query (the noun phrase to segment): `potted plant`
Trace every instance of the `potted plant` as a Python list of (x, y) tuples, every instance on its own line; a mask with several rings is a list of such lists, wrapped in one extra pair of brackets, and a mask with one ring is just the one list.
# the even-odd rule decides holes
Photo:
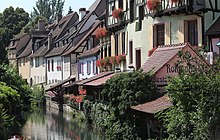
[(123, 9), (119, 8), (118, 9), (114, 9), (112, 13), (112, 16), (117, 19), (121, 19), (123, 15)]
[(159, 0), (147, 0), (147, 4), (146, 2), (147, 7), (150, 11), (154, 11), (157, 10), (159, 4)]
[(116, 59), (117, 64), (121, 64), (119, 63), (126, 61), (126, 55), (124, 54), (120, 55), (119, 55), (115, 57)]
[(109, 62), (112, 66), (113, 65), (116, 63), (116, 59), (115, 56), (113, 56), (109, 58)]

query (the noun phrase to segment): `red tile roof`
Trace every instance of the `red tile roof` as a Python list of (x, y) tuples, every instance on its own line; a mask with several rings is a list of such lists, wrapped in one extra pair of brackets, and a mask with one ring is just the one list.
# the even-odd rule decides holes
[(189, 45), (186, 43), (180, 43), (182, 44), (177, 44), (161, 46), (157, 48), (154, 52), (148, 59), (144, 64), (142, 67), (142, 68), (144, 72), (149, 72), (147, 71), (154, 70), (152, 71), (157, 72), (159, 70), (169, 61), (176, 55), (177, 55), (179, 51), (183, 49), (186, 45)]
[(111, 73), (113, 74), (108, 75), (93, 81), (89, 82), (83, 85), (92, 86), (100, 86), (105, 84), (107, 80), (111, 78), (111, 77), (115, 75), (115, 73)]
[(130, 107), (135, 110), (136, 110), (147, 113), (153, 114), (166, 109), (172, 106), (173, 106), (173, 105), (170, 98), (167, 96), (165, 95), (153, 101), (145, 103), (146, 104), (142, 104), (135, 106)]

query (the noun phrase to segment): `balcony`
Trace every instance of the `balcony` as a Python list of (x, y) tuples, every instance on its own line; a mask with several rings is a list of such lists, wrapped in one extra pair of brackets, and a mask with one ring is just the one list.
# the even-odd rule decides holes
[(154, 1), (149, 4), (149, 6), (147, 2), (147, 15), (149, 16), (156, 17), (169, 16), (173, 14), (190, 14), (200, 12), (205, 6), (205, 1), (203, 0), (198, 0), (195, 2), (192, 0), (159, 0), (156, 2)]
[(124, 26), (129, 22), (128, 11), (127, 9), (127, 11), (123, 11), (122, 17), (120, 18), (116, 18), (112, 16), (114, 15), (109, 15), (107, 18), (107, 28), (119, 27), (119, 28)]

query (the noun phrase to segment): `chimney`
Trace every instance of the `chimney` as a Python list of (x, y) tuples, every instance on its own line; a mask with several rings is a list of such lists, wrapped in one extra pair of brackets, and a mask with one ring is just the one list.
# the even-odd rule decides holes
[(52, 45), (52, 33), (49, 33), (48, 36), (48, 51)]
[(39, 19), (38, 22), (38, 30), (41, 31), (45, 31), (45, 26), (46, 22), (42, 19)]
[(79, 14), (80, 18), (79, 16), (80, 22), (85, 15), (86, 15), (86, 8), (80, 8), (79, 10)]

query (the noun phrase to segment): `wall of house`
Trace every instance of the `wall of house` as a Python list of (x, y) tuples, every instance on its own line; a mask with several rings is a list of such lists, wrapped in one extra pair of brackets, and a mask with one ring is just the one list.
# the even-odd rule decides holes
[[(46, 70), (47, 72), (47, 84), (52, 84), (60, 82), (63, 80), (62, 73), (62, 60), (61, 56), (57, 56), (55, 57), (51, 57), (46, 59), (47, 61), (47, 67), (46, 66), (47, 70)], [(50, 61), (50, 65), (48, 66), (48, 61)], [(52, 68), (52, 60), (53, 62), (53, 71)], [(59, 60), (60, 64), (60, 65), (57, 64)], [(59, 69), (58, 66), (61, 66)], [(50, 71), (48, 68), (49, 67), (50, 67)]]
[(22, 58), (18, 59), (18, 67), (19, 73), (22, 77), (22, 79), (25, 79), (30, 85), (30, 61), (26, 58)]
[(68, 56), (64, 56), (63, 58), (62, 65), (63, 69), (62, 70), (63, 80), (64, 80), (70, 77), (71, 76), (70, 73), (70, 57)]
[[(47, 82), (46, 81), (46, 66), (44, 57), (34, 57), (33, 59), (32, 57), (31, 70), (30, 75), (32, 76), (30, 76), (32, 79), (32, 83), (33, 85), (43, 83)], [(37, 62), (38, 61), (40, 62)]]
[[(79, 80), (86, 79), (91, 77), (97, 74), (96, 70), (97, 71), (95, 63), (96, 63), (96, 56), (91, 56), (93, 57), (83, 58), (85, 59), (80, 59), (78, 63), (78, 69), (81, 69), (77, 71), (79, 71)], [(90, 63), (90, 73), (88, 70), (88, 63)], [(95, 66), (95, 71), (94, 69)]]
[[(125, 65), (130, 66), (134, 66), (136, 69), (136, 61), (135, 61), (137, 56), (136, 55), (136, 50), (141, 50), (141, 65), (145, 64), (144, 63), (148, 58), (148, 50), (152, 49), (153, 47), (153, 19), (150, 17), (145, 17), (143, 21), (142, 22), (142, 29), (139, 31), (135, 31), (136, 21), (130, 24), (129, 23), (127, 27), (128, 35), (127, 45), (129, 48), (129, 42), (133, 41), (133, 51), (132, 49), (133, 55), (133, 59), (131, 64), (130, 61), (129, 55), (126, 56), (127, 64)], [(131, 54), (130, 53), (128, 48), (128, 53), (126, 54)]]

